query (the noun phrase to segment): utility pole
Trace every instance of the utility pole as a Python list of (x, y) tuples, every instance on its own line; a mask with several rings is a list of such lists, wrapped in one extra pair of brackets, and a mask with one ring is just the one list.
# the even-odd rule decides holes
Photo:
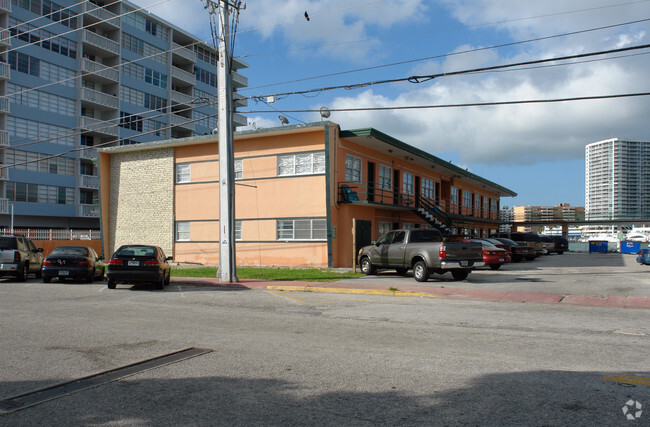
[(210, 13), (214, 14), (218, 8), (218, 54), (217, 77), (218, 101), (218, 138), (219, 160), (219, 228), (220, 245), (218, 278), (223, 282), (238, 282), (236, 271), (235, 240), (235, 197), (234, 160), (233, 111), (232, 82), (231, 70), (232, 58), (230, 35), (230, 11), (231, 3), (227, 0), (205, 0), (207, 8), (211, 8)]

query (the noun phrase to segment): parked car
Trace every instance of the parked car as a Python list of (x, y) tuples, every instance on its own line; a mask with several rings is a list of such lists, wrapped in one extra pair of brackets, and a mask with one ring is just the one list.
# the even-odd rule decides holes
[(357, 260), (363, 273), (367, 275), (373, 274), (379, 269), (395, 269), (398, 274), (404, 274), (412, 268), (415, 280), (419, 282), (426, 282), (431, 274), (450, 272), (455, 280), (465, 280), (473, 268), (484, 264), (481, 254), (481, 245), (475, 242), (462, 241), (454, 242), (444, 241), (441, 233), (435, 229), (400, 229), (388, 232), (376, 242), (359, 250)]
[[(534, 248), (536, 252), (536, 256), (544, 254), (544, 250), (543, 245), (541, 239), (539, 235), (535, 233), (517, 232), (502, 232), (489, 237), (506, 238), (510, 239), (520, 244), (526, 246), (530, 246)], [(531, 260), (535, 258), (528, 258), (527, 259)]]
[(561, 236), (552, 236), (555, 242), (555, 249), (554, 249), (557, 254), (562, 254), (569, 249), (569, 243), (567, 239), (565, 237)]
[(541, 239), (545, 255), (549, 255), (555, 251), (555, 241), (551, 236), (541, 235), (540, 238)]
[(114, 253), (109, 261), (106, 274), (107, 279), (107, 287), (110, 289), (115, 289), (118, 283), (151, 283), (158, 289), (162, 289), (170, 283), (170, 276), (171, 268), (168, 261), (172, 259), (171, 257), (166, 257), (163, 251), (160, 247), (151, 245), (123, 245)]
[(484, 239), (476, 239), (472, 241), (481, 243), (482, 247), (482, 253), (483, 259), (486, 265), (488, 265), (491, 269), (496, 270), (500, 268), (503, 264), (511, 262), (511, 258), (508, 251), (506, 249), (500, 248), (488, 241)]
[(15, 276), (18, 281), (25, 281), (28, 275), (33, 273), (37, 278), (41, 278), (41, 271), (43, 259), (43, 248), (36, 248), (34, 244), (30, 239), (20, 236), (5, 235), (0, 237), (0, 276)]
[(510, 252), (512, 262), (519, 262), (524, 259), (533, 260), (536, 256), (536, 249), (530, 246), (523, 245), (510, 239), (498, 237), (493, 239), (502, 243), (504, 248)]
[(104, 277), (105, 265), (102, 258), (91, 247), (77, 246), (58, 246), (43, 260), (42, 275), (42, 279), (44, 283), (49, 283), (54, 278), (58, 278), (60, 282), (66, 279), (81, 280), (91, 283), (96, 279), (103, 280)]
[(636, 260), (637, 262), (641, 264), (650, 265), (650, 248), (646, 248), (648, 249), (641, 249)]

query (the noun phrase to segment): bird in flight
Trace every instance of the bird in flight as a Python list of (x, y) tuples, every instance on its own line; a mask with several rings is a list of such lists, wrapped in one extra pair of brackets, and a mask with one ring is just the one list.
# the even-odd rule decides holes
[(310, 21), (310, 19), (309, 15), (307, 11), (305, 11), (304, 15), (307, 21)]

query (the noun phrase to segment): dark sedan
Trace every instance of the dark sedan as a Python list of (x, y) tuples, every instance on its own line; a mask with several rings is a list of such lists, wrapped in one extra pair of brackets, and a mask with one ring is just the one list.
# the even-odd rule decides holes
[(107, 285), (109, 289), (115, 289), (117, 283), (151, 283), (158, 289), (163, 289), (165, 285), (169, 285), (171, 268), (169, 264), (170, 257), (166, 257), (163, 251), (160, 247), (151, 245), (123, 245), (114, 253), (109, 261), (106, 275), (108, 279)]
[(105, 265), (101, 257), (98, 256), (93, 248), (81, 246), (58, 246), (43, 260), (42, 267), (42, 279), (44, 283), (49, 283), (54, 278), (58, 278), (60, 282), (66, 279), (81, 280), (91, 283), (96, 279), (103, 280), (104, 275)]
[(534, 247), (523, 245), (510, 239), (504, 238), (494, 238), (501, 242), (504, 246), (500, 246), (509, 251), (513, 262), (519, 262), (525, 258), (529, 260), (534, 260), (536, 256), (536, 251)]

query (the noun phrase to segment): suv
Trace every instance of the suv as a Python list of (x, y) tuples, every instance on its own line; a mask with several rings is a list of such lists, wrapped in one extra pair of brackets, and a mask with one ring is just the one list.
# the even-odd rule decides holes
[(0, 236), (0, 276), (14, 276), (20, 281), (25, 281), (28, 274), (34, 273), (38, 279), (41, 277), (42, 262), (43, 262), (42, 248), (36, 248), (34, 244), (30, 239), (19, 236)]

